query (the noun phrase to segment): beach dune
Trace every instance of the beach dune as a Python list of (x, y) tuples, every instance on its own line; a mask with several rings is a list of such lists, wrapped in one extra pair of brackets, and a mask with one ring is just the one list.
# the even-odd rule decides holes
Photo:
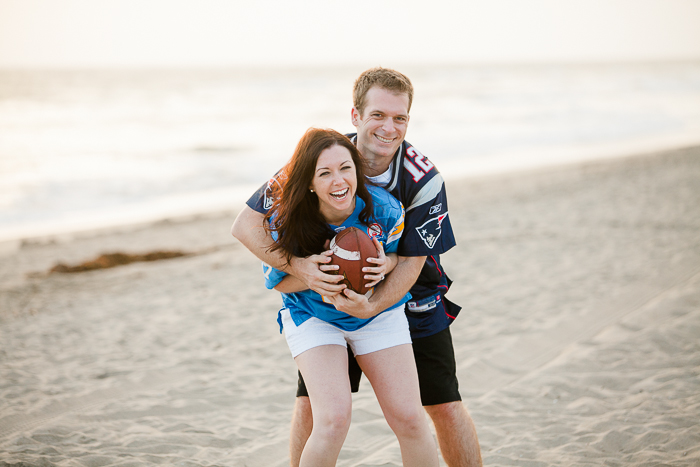
[[(700, 466), (700, 148), (693, 148), (488, 177), (448, 181), (449, 211), (459, 244), (442, 259), (455, 284), (447, 297), (464, 307), (452, 330), (457, 356), (461, 392), (477, 426), (485, 465), (569, 466), (573, 465)], [(296, 369), (275, 318), (281, 302), (277, 293), (263, 289), (260, 262), (228, 234), (235, 212), (226, 213), (4, 244), (0, 257), (0, 466), (288, 466), (288, 430), (296, 383)], [(353, 421), (338, 466), (400, 466), (398, 444), (383, 418), (367, 380), (353, 398)], [(107, 253), (142, 255), (158, 251), (178, 251), (183, 256), (74, 273), (49, 272), (56, 264), (79, 265)]]

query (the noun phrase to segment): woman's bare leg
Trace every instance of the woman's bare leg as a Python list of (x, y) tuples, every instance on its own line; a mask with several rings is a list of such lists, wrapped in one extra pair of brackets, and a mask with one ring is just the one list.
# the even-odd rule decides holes
[(421, 404), (417, 373), (411, 344), (405, 344), (356, 357), (358, 362), (370, 381), (386, 419), (389, 425), (397, 436), (400, 446), (404, 467), (421, 467), (438, 466), (438, 458), (436, 445), (429, 428), (428, 422)]
[(301, 455), (300, 466), (334, 466), (350, 426), (352, 399), (347, 368), (348, 364), (346, 347), (338, 345), (325, 345), (313, 348), (298, 355), (295, 360), (303, 376), (308, 392), (312, 410), (313, 428)]

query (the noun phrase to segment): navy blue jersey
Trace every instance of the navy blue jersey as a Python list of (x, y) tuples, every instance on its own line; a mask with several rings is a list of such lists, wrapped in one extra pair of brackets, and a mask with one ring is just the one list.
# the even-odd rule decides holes
[[(456, 244), (448, 213), (447, 197), (443, 178), (435, 166), (408, 142), (403, 141), (393, 159), (391, 169), (391, 180), (383, 187), (402, 203), (405, 209), (404, 232), (399, 242), (398, 255), (403, 256), (427, 256), (426, 261), (416, 282), (410, 290), (412, 298), (406, 305), (406, 312), (412, 337), (417, 338), (430, 336), (447, 328), (455, 319), (461, 308), (444, 297), (451, 284), (440, 263), (439, 255), (446, 252)], [(247, 202), (250, 208), (265, 214), (273, 202), (270, 197), (270, 188), (276, 181), (275, 177), (259, 188)], [(349, 138), (355, 143), (356, 134), (348, 134)]]
[[(440, 255), (453, 247), (456, 243), (448, 212), (447, 196), (443, 178), (433, 163), (408, 142), (404, 140), (394, 156), (391, 167), (391, 178), (384, 188), (397, 198), (405, 207), (405, 223), (404, 233), (400, 241), (398, 253), (401, 256), (427, 256), (426, 261), (416, 282), (410, 291), (413, 298), (405, 306), (411, 332), (413, 338), (426, 337), (443, 330), (453, 322), (461, 308), (444, 297), (452, 283), (440, 264)], [(356, 134), (348, 134), (349, 138), (355, 143)]]

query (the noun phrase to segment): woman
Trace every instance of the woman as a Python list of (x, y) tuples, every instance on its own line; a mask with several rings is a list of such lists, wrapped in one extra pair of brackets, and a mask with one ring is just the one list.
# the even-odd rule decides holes
[[(266, 286), (282, 292), (284, 307), (280, 312), (279, 320), (293, 356), (306, 383), (313, 414), (313, 429), (301, 455), (301, 466), (331, 466), (335, 464), (349, 428), (351, 413), (351, 390), (347, 370), (346, 345), (350, 345), (363, 371), (370, 381), (387, 420), (399, 440), (404, 466), (438, 466), (437, 451), (420, 402), (418, 382), (408, 326), (403, 307), (410, 295), (391, 308), (370, 319), (355, 318), (337, 310), (320, 295), (308, 289), (300, 280), (265, 265)], [(274, 202), (266, 217), (267, 226), (277, 243), (271, 249), (283, 251), (288, 260), (293, 256), (306, 256), (323, 252), (327, 241), (339, 231), (351, 226), (361, 228), (373, 237), (379, 255), (368, 275), (375, 286), (397, 263), (396, 251), (403, 224), (403, 209), (400, 203), (383, 189), (365, 185), (360, 153), (346, 137), (332, 130), (310, 129), (300, 141), (290, 161), (277, 179), (278, 183), (273, 194)]]

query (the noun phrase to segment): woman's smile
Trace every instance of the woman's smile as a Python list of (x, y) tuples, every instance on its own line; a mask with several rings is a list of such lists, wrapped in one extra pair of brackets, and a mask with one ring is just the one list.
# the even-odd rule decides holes
[(336, 145), (324, 150), (320, 155), (317, 161), (316, 168), (310, 189), (319, 197), (319, 210), (327, 222), (335, 225), (339, 225), (352, 214), (355, 208), (355, 197), (357, 186), (357, 176), (356, 167), (348, 150), (344, 147)]
[(344, 200), (349, 192), (349, 188), (345, 188), (345, 189), (335, 192), (331, 193), (331, 197), (332, 196), (339, 200)]

